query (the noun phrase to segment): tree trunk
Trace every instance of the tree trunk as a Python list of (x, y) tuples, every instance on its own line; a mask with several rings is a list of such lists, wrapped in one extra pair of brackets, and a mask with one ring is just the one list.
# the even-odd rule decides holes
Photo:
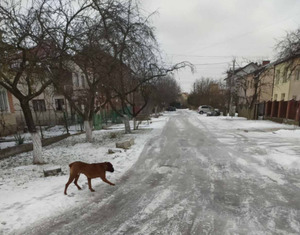
[(38, 132), (34, 132), (36, 133), (31, 133), (31, 135), (33, 146), (33, 164), (43, 164), (45, 163), (42, 157), (42, 145), (41, 138)]
[(158, 109), (158, 106), (155, 106), (155, 117), (158, 117), (158, 111), (157, 113)]
[(128, 115), (123, 114), (125, 115), (123, 115), (123, 120), (125, 127), (125, 134), (127, 134), (131, 133), (130, 122), (129, 124), (129, 119)]
[(133, 124), (134, 130), (137, 130), (138, 128), (138, 124), (137, 126), (138, 123), (135, 117), (133, 119)]
[(86, 141), (88, 142), (92, 142), (92, 128), (91, 121), (87, 120), (84, 121), (84, 126), (86, 134)]
[(30, 108), (29, 104), (29, 100), (28, 102), (21, 101), (21, 106), (24, 116), (27, 127), (31, 135), (33, 146), (33, 164), (43, 164), (45, 163), (42, 157), (42, 144), (40, 135), (37, 133), (33, 118)]

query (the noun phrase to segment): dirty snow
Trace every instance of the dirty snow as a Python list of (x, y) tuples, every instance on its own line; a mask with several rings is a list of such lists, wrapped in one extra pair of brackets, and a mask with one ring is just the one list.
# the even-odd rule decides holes
[[(95, 194), (89, 192), (85, 176), (79, 177), (79, 185), (83, 185), (83, 190), (79, 191), (72, 183), (68, 189), (68, 197), (63, 194), (64, 186), (68, 178), (68, 164), (74, 161), (97, 162), (110, 161), (114, 166), (116, 172), (107, 174), (107, 178), (118, 186), (118, 181), (137, 160), (145, 145), (150, 138), (159, 135), (170, 116), (176, 115), (176, 112), (170, 112), (159, 118), (153, 120), (149, 125), (145, 123), (140, 126), (140, 130), (136, 131), (129, 135), (123, 135), (123, 125), (116, 125), (110, 130), (93, 131), (94, 139), (93, 143), (86, 143), (84, 134), (70, 137), (60, 142), (44, 148), (43, 151), (44, 157), (48, 164), (40, 166), (32, 165), (31, 153), (26, 153), (0, 161), (0, 234), (8, 234), (25, 227), (37, 221), (63, 212), (73, 206), (93, 199)], [(207, 117), (203, 115), (195, 115), (194, 111), (185, 110), (190, 114), (190, 122), (199, 123), (195, 120), (200, 118), (202, 125), (206, 128), (222, 143), (232, 146), (233, 152), (239, 147), (241, 152), (251, 153), (248, 160), (239, 157), (236, 164), (247, 165), (252, 164), (258, 173), (279, 184), (285, 184), (284, 177), (268, 169), (267, 165), (272, 164), (290, 171), (300, 172), (300, 129), (296, 126), (280, 124), (262, 120), (252, 121), (237, 117)], [(172, 191), (166, 188), (150, 202), (145, 206), (143, 217), (153, 212), (161, 202), (172, 196)], [(107, 153), (108, 149), (115, 148), (115, 141), (128, 139), (132, 137), (135, 139), (135, 144), (128, 150), (111, 154)], [(42, 169), (61, 165), (63, 174), (59, 176), (44, 178)], [(111, 186), (104, 183), (94, 178), (92, 184), (96, 192)], [(165, 212), (169, 216), (173, 216), (176, 211), (186, 209), (187, 203), (183, 202), (177, 207)], [(170, 168), (162, 166), (158, 171), (159, 174), (169, 174)], [(147, 233), (151, 232), (151, 225), (149, 220), (149, 225), (142, 229)], [(111, 133), (117, 133), (116, 138), (112, 138)], [(223, 130), (217, 134), (215, 128)], [(235, 145), (242, 140), (242, 146)], [(178, 123), (178, 128), (183, 128), (182, 124)]]
[[(46, 165), (32, 165), (32, 158), (31, 153), (25, 153), (0, 161), (0, 234), (6, 234), (18, 229), (22, 228), (36, 221), (63, 211), (73, 206), (91, 199), (94, 195), (89, 192), (85, 175), (80, 177), (78, 183), (83, 186), (83, 190), (79, 191), (72, 183), (68, 189), (68, 197), (63, 194), (64, 187), (68, 179), (69, 169), (68, 164), (74, 161), (84, 161), (89, 163), (109, 161), (114, 165), (115, 173), (107, 173), (107, 178), (112, 182), (116, 182), (137, 160), (144, 146), (149, 138), (161, 131), (168, 118), (166, 115), (159, 118), (154, 118), (149, 125), (143, 122), (139, 129), (128, 135), (124, 135), (123, 125), (117, 125), (113, 126), (112, 130), (102, 130), (93, 132), (94, 139), (93, 143), (89, 143), (85, 142), (85, 134), (70, 137), (62, 141), (43, 148), (43, 156), (47, 163)], [(128, 150), (119, 149), (120, 151), (114, 154), (108, 154), (108, 149), (116, 149), (114, 143), (134, 137), (135, 144)], [(63, 172), (60, 176), (48, 177), (44, 178), (43, 170), (56, 166), (60, 166)], [(93, 188), (97, 191), (104, 187), (112, 187), (95, 178), (92, 182)], [(116, 133), (116, 138), (112, 138), (111, 133)]]

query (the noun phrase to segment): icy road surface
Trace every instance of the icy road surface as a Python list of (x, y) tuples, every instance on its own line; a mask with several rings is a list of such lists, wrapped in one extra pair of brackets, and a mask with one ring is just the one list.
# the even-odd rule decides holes
[[(292, 157), (299, 158), (299, 138), (292, 144), (290, 139), (286, 141), (270, 131), (261, 138), (256, 134), (254, 139), (251, 131), (236, 131), (228, 117), (226, 127), (214, 118), (200, 116), (194, 112), (178, 111), (168, 121), (160, 136), (156, 136), (147, 143), (139, 159), (125, 175), (117, 181), (115, 187), (107, 187), (94, 193), (92, 199), (82, 206), (71, 209), (66, 213), (51, 218), (20, 233), (27, 234), (160, 234), (300, 234), (300, 177), (299, 168), (284, 168), (272, 160), (260, 160), (269, 153), (269, 149), (293, 145), (288, 154)], [(288, 153), (283, 153), (282, 158)], [(91, 193), (86, 189), (86, 193)]]

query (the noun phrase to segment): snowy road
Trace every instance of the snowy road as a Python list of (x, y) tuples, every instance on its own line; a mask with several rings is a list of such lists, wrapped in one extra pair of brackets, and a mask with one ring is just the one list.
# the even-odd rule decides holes
[[(266, 139), (266, 135), (261, 139), (256, 136), (251, 138), (251, 132), (234, 131), (230, 128), (231, 122), (227, 120), (227, 129), (213, 118), (200, 116), (194, 112), (178, 111), (169, 120), (161, 134), (151, 139), (146, 145), (139, 159), (131, 169), (120, 179), (116, 183), (116, 187), (107, 187), (94, 193), (92, 199), (81, 207), (71, 209), (66, 213), (48, 219), (41, 225), (35, 225), (19, 233), (26, 234), (153, 234), (300, 234), (300, 177), (298, 169), (285, 169), (272, 160), (261, 161), (258, 157), (266, 154), (265, 148), (278, 148), (278, 146), (288, 146), (290, 142), (284, 142), (282, 138), (275, 138)], [(299, 147), (294, 147), (293, 153), (300, 153)], [(292, 146), (300, 146), (298, 141)], [(86, 189), (86, 193), (91, 193)]]

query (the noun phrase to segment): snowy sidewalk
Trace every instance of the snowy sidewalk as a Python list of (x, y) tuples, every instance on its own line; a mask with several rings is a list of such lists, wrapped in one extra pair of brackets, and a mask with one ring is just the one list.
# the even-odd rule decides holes
[[(93, 198), (94, 194), (89, 191), (87, 187), (87, 181), (85, 175), (79, 178), (79, 185), (83, 185), (83, 190), (79, 191), (72, 183), (68, 190), (68, 197), (63, 194), (64, 187), (68, 179), (69, 169), (69, 163), (76, 161), (84, 161), (89, 163), (109, 161), (114, 165), (115, 173), (107, 173), (107, 178), (112, 182), (118, 184), (118, 179), (135, 163), (149, 138), (159, 134), (168, 119), (167, 115), (156, 119), (153, 119), (150, 125), (145, 124), (141, 125), (139, 130), (135, 131), (129, 135), (124, 135), (123, 125), (115, 125), (112, 130), (107, 130), (93, 131), (94, 142), (90, 143), (85, 143), (85, 134), (70, 137), (64, 140), (44, 148), (43, 149), (43, 156), (47, 163), (46, 165), (32, 165), (32, 159), (31, 152), (8, 158), (0, 161), (0, 234), (7, 234), (15, 230), (23, 228), (37, 221), (62, 212), (68, 209)], [(130, 138), (135, 138), (135, 143), (130, 149), (113, 154), (108, 154), (108, 149), (115, 149), (115, 143)], [(44, 178), (43, 169), (59, 165), (62, 169), (63, 174), (59, 176), (49, 177)], [(96, 192), (111, 186), (104, 183), (99, 179), (94, 179), (92, 183)], [(116, 138), (112, 134), (116, 132)]]

